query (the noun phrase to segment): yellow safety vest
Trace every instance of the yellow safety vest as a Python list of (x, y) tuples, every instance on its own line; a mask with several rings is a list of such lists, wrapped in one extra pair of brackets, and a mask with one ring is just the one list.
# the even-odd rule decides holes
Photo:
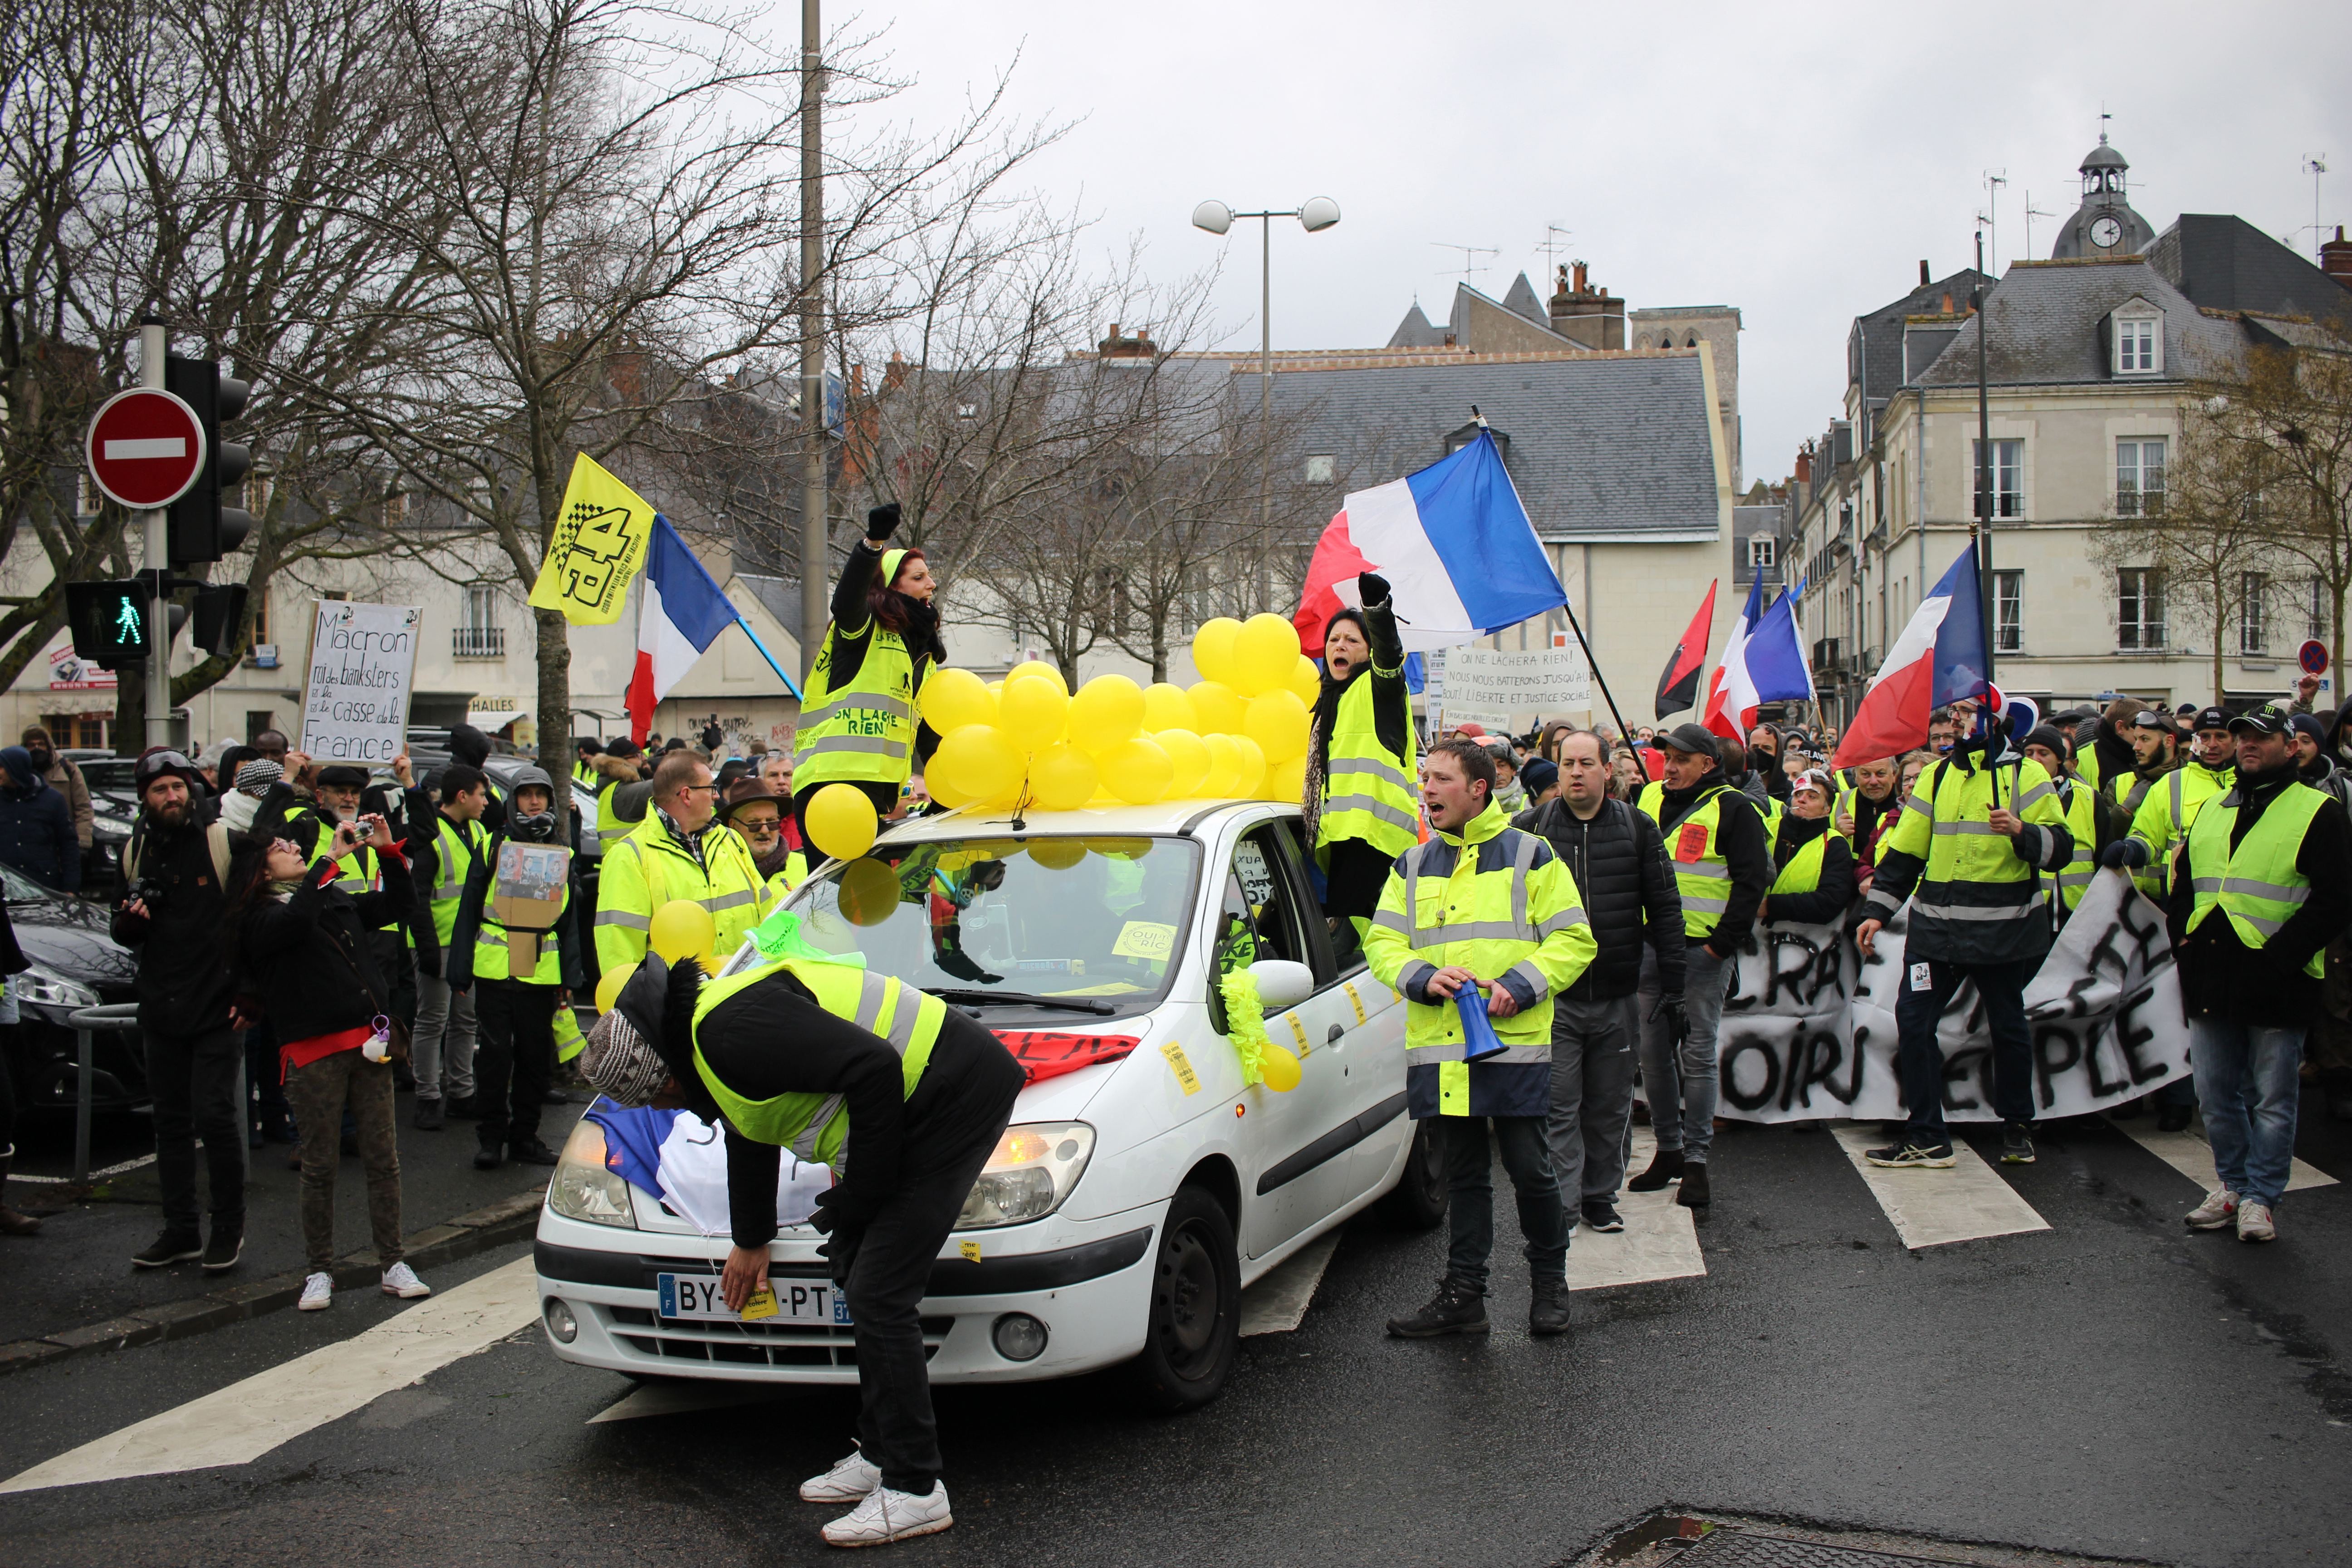
[(584, 818), (580, 825), (580, 854), (591, 858), (601, 858), (605, 829), (605, 801), (614, 782), (583, 765), (574, 769), (575, 775), (591, 792), (596, 803), (593, 818)]
[(863, 660), (849, 685), (836, 691), (831, 685), (832, 665), (839, 648), (837, 629), (829, 627), (808, 683), (795, 739), (794, 789), (834, 781), (901, 783), (910, 776), (917, 730), (915, 662), (901, 636), (875, 623), (871, 628)]
[[(2238, 814), (2235, 790), (2209, 801), (2199, 811), (2186, 836), (2194, 903), (2187, 929), (2194, 932), (2216, 907), (2224, 912), (2244, 945), (2259, 951), (2309, 898), (2310, 884), (2295, 865), (2308, 825), (2330, 797), (2297, 781), (2288, 784), (2269, 805), (2233, 851), (2231, 845)], [(2306, 960), (2303, 972), (2315, 979), (2324, 976), (2324, 948)]]
[[(1667, 835), (1666, 848), (1675, 870), (1684, 914), (1686, 940), (1699, 940), (1710, 935), (1729, 906), (1730, 873), (1717, 840), (1723, 798), (1730, 795), (1753, 811), (1757, 803), (1726, 784), (1714, 787)], [(1664, 829), (1662, 817), (1664, 785), (1654, 781), (1642, 791), (1638, 806)], [(1768, 820), (1768, 856), (1778, 826), (1777, 817)]]
[(1371, 674), (1353, 680), (1339, 696), (1332, 726), (1315, 847), (1319, 851), (1335, 842), (1350, 838), (1370, 844), (1381, 854), (1393, 858), (1419, 840), (1417, 745), (1410, 721), (1406, 722), (1403, 755), (1384, 749), (1378, 735)]
[[(381, 892), (383, 887), (382, 857), (372, 847), (362, 845), (352, 858), (339, 863), (339, 872), (332, 885), (342, 889), (355, 898), (365, 894)], [(397, 928), (401, 923), (395, 918), (374, 929), (388, 931)]]
[(730, 830), (709, 832), (703, 840), (703, 866), (672, 842), (659, 808), (649, 806), (645, 821), (608, 847), (599, 880), (598, 907), (593, 924), (599, 970), (625, 968), (642, 959), (649, 941), (652, 915), (673, 899), (689, 899), (711, 913), (715, 927), (714, 950), (723, 956), (732, 952), (761, 917), (761, 896), (763, 882), (740, 837)]
[(1786, 865), (1781, 868), (1767, 893), (1770, 896), (1809, 894), (1819, 890), (1827, 844), (1832, 837), (1843, 837), (1832, 828), (1824, 831), (1798, 849)]
[[(560, 985), (562, 981), (557, 931), (553, 928), (538, 933), (537, 956), (531, 973), (517, 976), (510, 973), (510, 930), (495, 920), (490, 906), (495, 886), (486, 890), (475, 946), (472, 970), (477, 980), (516, 980), (530, 984)], [(568, 908), (570, 888), (566, 887), (563, 908)]]
[[(691, 1021), (697, 1066), (709, 1092), (731, 1127), (747, 1138), (789, 1150), (797, 1159), (839, 1168), (850, 1122), (844, 1095), (792, 1092), (761, 1100), (750, 1100), (723, 1083), (704, 1060), (698, 1036), (703, 1022), (717, 1005), (782, 970), (791, 973), (827, 1012), (886, 1039), (902, 1060), (903, 1094), (910, 1098), (924, 1071), (947, 1013), (944, 1003), (897, 980), (852, 965), (784, 959), (702, 984)], [(791, 1042), (779, 1040), (778, 1048), (790, 1051)]]
[(428, 906), (436, 940), (444, 949), (451, 942), (468, 868), (484, 852), (488, 836), (478, 820), (459, 826), (446, 815), (436, 811), (436, 880), (430, 892)]
[(2234, 782), (2234, 769), (2221, 773), (2192, 761), (2168, 773), (2160, 787), (2148, 790), (2134, 815), (2130, 835), (2146, 844), (2151, 856), (2150, 864), (2135, 874), (2135, 882), (2152, 898), (2161, 902), (2166, 895), (2171, 859), (2200, 808), (2208, 800), (2227, 791)]
[[(2046, 770), (2037, 761), (2024, 759), (1966, 771), (1942, 760), (1922, 773), (1913, 796), (1925, 809), (1906, 808), (1882, 844), (1883, 851), (1913, 856), (1924, 862), (1910, 902), (1914, 944), (1924, 953), (1937, 953), (1947, 941), (1965, 952), (1986, 942), (1997, 949), (2032, 940), (1993, 928), (2045, 907), (2036, 898), (2037, 869), (2018, 856), (2011, 839), (1995, 830), (1988, 817), (1996, 803), (2030, 826), (2063, 828), (2067, 823)], [(2046, 921), (2038, 929), (2046, 937)]]
[(2096, 792), (2077, 776), (2064, 804), (2065, 822), (2074, 841), (2070, 863), (2053, 878), (2049, 894), (2057, 909), (2070, 910), (2078, 905), (2096, 873)]

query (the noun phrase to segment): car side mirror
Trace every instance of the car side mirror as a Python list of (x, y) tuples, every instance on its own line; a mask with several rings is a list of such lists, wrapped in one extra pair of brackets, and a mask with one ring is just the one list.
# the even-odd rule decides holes
[(1250, 966), (1249, 972), (1256, 985), (1264, 1010), (1269, 1014), (1297, 1005), (1309, 998), (1314, 993), (1314, 976), (1307, 965), (1293, 961), (1268, 959), (1257, 961)]

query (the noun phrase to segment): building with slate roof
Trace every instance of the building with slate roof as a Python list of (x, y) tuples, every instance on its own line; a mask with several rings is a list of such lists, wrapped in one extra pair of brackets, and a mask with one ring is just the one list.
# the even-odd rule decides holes
[(2146, 259), (2168, 282), (2198, 305), (2207, 309), (2305, 316), (2322, 323), (2352, 315), (2352, 287), (2233, 215), (2183, 215), (2148, 247)]

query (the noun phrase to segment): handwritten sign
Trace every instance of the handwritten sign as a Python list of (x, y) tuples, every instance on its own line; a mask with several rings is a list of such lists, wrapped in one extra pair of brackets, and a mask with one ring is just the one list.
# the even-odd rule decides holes
[(1521, 721), (1591, 706), (1592, 693), (1590, 671), (1580, 647), (1563, 640), (1563, 646), (1525, 650), (1500, 650), (1474, 644), (1444, 649), (1442, 681), (1432, 700), (1450, 726), (1471, 721), (1498, 731), (1515, 730)]
[(319, 603), (305, 685), (301, 750), (318, 761), (389, 764), (404, 750), (421, 618), (419, 608), (323, 601)]

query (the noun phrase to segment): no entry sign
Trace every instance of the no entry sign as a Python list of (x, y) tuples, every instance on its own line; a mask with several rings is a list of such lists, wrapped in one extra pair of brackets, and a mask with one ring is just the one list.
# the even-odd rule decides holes
[(187, 491), (202, 471), (207, 457), (204, 427), (193, 409), (178, 396), (158, 388), (135, 388), (115, 395), (95, 415), (86, 438), (86, 457), (92, 476), (104, 495), (132, 510), (165, 507)]

